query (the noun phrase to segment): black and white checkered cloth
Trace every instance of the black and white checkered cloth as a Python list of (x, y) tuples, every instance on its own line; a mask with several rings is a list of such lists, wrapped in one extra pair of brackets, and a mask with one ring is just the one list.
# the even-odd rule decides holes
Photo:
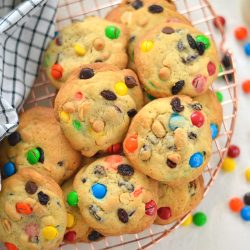
[(0, 0), (0, 141), (7, 135), (15, 130), (18, 125), (18, 118), (17, 113), (22, 106), (30, 91), (37, 74), (38, 69), (42, 54), (51, 39), (54, 37), (55, 29), (54, 23), (57, 4), (58, 0)]

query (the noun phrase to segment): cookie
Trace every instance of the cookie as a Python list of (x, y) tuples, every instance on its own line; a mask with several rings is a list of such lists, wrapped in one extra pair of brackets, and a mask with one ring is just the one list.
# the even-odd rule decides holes
[(66, 226), (66, 209), (64, 204), (62, 191), (58, 185), (53, 179), (43, 176), (32, 168), (25, 168), (27, 169), (22, 169), (16, 174), (3, 181), (2, 185), (2, 189), (0, 193), (0, 241), (4, 243), (7, 249), (34, 250), (42, 250), (40, 249), (52, 250), (58, 247), (62, 241)]
[(218, 55), (213, 40), (202, 33), (195, 28), (182, 23), (163, 23), (150, 31), (137, 42), (135, 49), (135, 64), (139, 78), (146, 91), (153, 96), (158, 97), (163, 97), (180, 94), (186, 95), (194, 97), (205, 93), (214, 80), (217, 78), (219, 65)]
[(136, 69), (134, 62), (134, 49), (135, 45), (139, 38), (157, 25), (163, 22), (170, 22), (168, 21), (185, 23), (191, 25), (187, 18), (175, 11), (174, 10), (176, 9), (173, 3), (164, 0), (160, 0), (128, 1), (124, 0), (120, 5), (110, 11), (106, 17), (108, 20), (124, 24), (129, 30), (130, 36), (128, 47), (129, 61), (129, 68)]
[(127, 56), (126, 52), (127, 40), (128, 35), (126, 29), (120, 24), (115, 23), (96, 17), (89, 17), (82, 21), (77, 21), (62, 29), (54, 40), (50, 44), (44, 56), (44, 65), (48, 77), (52, 84), (58, 89), (64, 84), (72, 70), (73, 69), (83, 64), (88, 64), (98, 62), (103, 62), (114, 65), (122, 69), (126, 67), (127, 63)]
[(64, 237), (64, 241), (65, 243), (86, 242), (97, 241), (103, 238), (103, 235), (99, 233), (95, 230), (90, 228), (85, 222), (80, 212), (78, 207), (74, 202), (74, 197), (75, 192), (73, 188), (73, 178), (72, 178), (63, 184), (62, 188), (64, 195), (64, 200), (66, 205), (67, 213), (67, 228)]
[(122, 142), (124, 138), (132, 118), (143, 105), (143, 97), (139, 82), (134, 72), (130, 70), (120, 70), (113, 66), (100, 63), (82, 66), (74, 72), (67, 83), (59, 91), (55, 101), (55, 110), (57, 118), (60, 122), (62, 130), (70, 142), (73, 148), (82, 152), (84, 156), (90, 157), (94, 155), (99, 151), (105, 151), (112, 145)]
[(145, 174), (152, 178), (170, 185), (176, 186), (185, 182), (189, 182), (197, 178), (202, 172), (210, 159), (212, 147), (212, 141), (210, 129), (210, 122), (206, 115), (201, 109), (201, 105), (190, 98), (186, 96), (173, 96), (175, 97), (162, 98), (154, 100), (143, 107), (133, 119), (130, 126), (126, 137), (123, 144), (125, 154), (135, 168)]
[(157, 210), (158, 190), (158, 186), (156, 182), (134, 169), (127, 160), (126, 158), (119, 155), (113, 155), (107, 157), (101, 158), (94, 162), (88, 166), (81, 169), (76, 176), (73, 184), (79, 200), (78, 205), (85, 221), (103, 235), (119, 235), (129, 233), (137, 233), (142, 231), (152, 224), (155, 218)]
[(45, 107), (35, 107), (20, 114), (20, 122), (17, 131), (4, 140), (0, 147), (0, 165), (2, 172), (4, 178), (8, 177), (23, 168), (34, 168), (38, 171), (48, 175), (53, 178), (56, 182), (61, 183), (72, 175), (81, 164), (81, 154), (73, 149), (71, 147), (69, 143), (63, 134), (58, 123), (55, 118), (53, 109)]
[(215, 139), (219, 134), (223, 119), (223, 111), (222, 106), (218, 100), (217, 96), (215, 94), (212, 90), (208, 90), (206, 93), (200, 96), (195, 97), (194, 100), (198, 102), (203, 106), (203, 110), (206, 114), (210, 120), (210, 126), (212, 137), (212, 139)]
[(173, 222), (181, 218), (186, 215), (189, 211), (193, 209), (199, 204), (203, 197), (204, 191), (204, 181), (202, 175), (193, 181), (188, 183), (184, 183), (178, 186), (174, 187), (169, 186), (161, 183), (159, 185), (159, 197), (157, 215), (155, 222), (155, 224), (165, 225)]

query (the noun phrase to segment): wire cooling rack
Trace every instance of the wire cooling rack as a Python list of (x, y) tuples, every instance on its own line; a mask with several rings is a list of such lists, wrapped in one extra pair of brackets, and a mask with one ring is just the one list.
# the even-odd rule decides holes
[[(205, 196), (216, 177), (221, 166), (222, 162), (231, 140), (234, 129), (237, 112), (237, 87), (235, 67), (232, 53), (224, 48), (225, 38), (223, 28), (219, 26), (219, 30), (214, 29), (212, 23), (216, 16), (215, 12), (210, 4), (208, 0), (175, 0), (179, 12), (187, 17), (191, 20), (193, 25), (215, 40), (218, 46), (221, 56), (227, 53), (232, 68), (223, 69), (218, 78), (211, 88), (215, 91), (219, 91), (223, 94), (224, 98), (222, 103), (224, 116), (223, 123), (219, 137), (213, 143), (213, 154), (210, 162), (204, 171), (205, 187)], [(98, 243), (67, 245), (61, 247), (62, 250), (83, 249), (109, 249), (113, 248), (132, 249), (143, 249), (147, 248), (163, 238), (178, 227), (187, 215), (172, 225), (160, 226), (154, 225), (150, 228), (139, 234), (131, 235), (125, 235), (118, 237), (108, 237)], [(81, 19), (88, 15), (96, 15), (104, 17), (109, 10), (120, 2), (119, 0), (60, 0), (57, 15), (57, 26), (58, 30), (70, 23), (74, 20)], [(43, 69), (41, 69), (39, 76), (24, 107), (26, 109), (36, 105), (53, 106), (53, 102), (55, 94), (55, 90), (50, 84), (44, 73)]]

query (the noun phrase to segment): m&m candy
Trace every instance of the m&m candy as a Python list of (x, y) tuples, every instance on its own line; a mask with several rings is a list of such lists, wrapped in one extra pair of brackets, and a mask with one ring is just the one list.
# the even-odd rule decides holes
[(238, 40), (242, 40), (246, 39), (248, 35), (248, 31), (246, 27), (241, 26), (241, 27), (236, 28), (234, 32), (235, 38)]
[(190, 214), (183, 222), (181, 225), (183, 226), (187, 226), (191, 225), (191, 224), (193, 221), (193, 216)]
[(125, 83), (123, 82), (117, 82), (115, 85), (115, 91), (117, 95), (122, 96), (126, 95), (128, 93), (128, 89)]
[(57, 80), (61, 79), (63, 75), (63, 71), (64, 71), (62, 66), (61, 65), (56, 63), (56, 64), (53, 65), (51, 69), (51, 76), (56, 80)]
[(142, 42), (141, 47), (141, 51), (144, 52), (149, 52), (154, 46), (154, 42), (149, 40), (146, 40)]
[(250, 206), (245, 206), (241, 211), (241, 213), (240, 213), (243, 220), (248, 221), (250, 221)]
[(219, 28), (220, 24), (223, 28), (225, 25), (226, 21), (224, 17), (222, 16), (217, 16), (213, 21), (214, 26), (217, 28)]
[(8, 250), (19, 250), (14, 244), (8, 242), (4, 243), (4, 244), (7, 249)]
[(75, 242), (76, 240), (76, 236), (77, 236), (75, 231), (68, 231), (64, 236), (64, 241), (69, 242)]
[(189, 164), (192, 168), (196, 168), (200, 167), (203, 163), (204, 159), (203, 154), (199, 152), (198, 152), (194, 154), (190, 157)]
[(205, 225), (207, 221), (207, 216), (202, 212), (198, 212), (194, 214), (193, 217), (193, 221), (194, 225), (198, 226), (200, 227)]
[(78, 195), (76, 191), (70, 191), (72, 192), (68, 193), (67, 198), (67, 202), (69, 205), (74, 207), (77, 206), (78, 202)]
[(28, 215), (32, 214), (33, 209), (32, 208), (28, 203), (20, 202), (19, 201), (16, 205), (16, 211), (21, 214)]
[(105, 34), (107, 38), (108, 36), (108, 38), (113, 40), (114, 39), (118, 39), (120, 35), (120, 29), (118, 27), (111, 25), (109, 26), (107, 26), (105, 30)]
[(247, 168), (245, 171), (245, 176), (247, 181), (250, 182), (250, 168)]
[(84, 56), (86, 54), (86, 50), (84, 46), (80, 44), (75, 44), (74, 46), (74, 50), (77, 55), (80, 56)]
[(245, 194), (243, 200), (244, 198), (244, 202), (245, 204), (250, 206), (250, 192), (249, 192)]
[(223, 94), (219, 91), (217, 91), (216, 94), (217, 98), (220, 103), (223, 101)]
[(210, 125), (210, 129), (213, 141), (216, 137), (217, 137), (219, 132), (218, 127), (216, 124), (212, 123)]
[(233, 198), (229, 201), (229, 208), (234, 212), (240, 212), (244, 205), (243, 201), (239, 198), (237, 197)]
[(40, 156), (40, 151), (36, 148), (32, 148), (34, 149), (29, 150), (27, 153), (26, 157), (28, 162), (32, 165), (33, 165), (39, 162)]
[(234, 170), (236, 167), (236, 161), (235, 163), (234, 159), (226, 157), (223, 162), (222, 165), (222, 169), (226, 172), (230, 172), (234, 171)]
[(229, 156), (227, 157), (236, 158), (240, 155), (240, 150), (238, 146), (234, 145), (230, 145), (228, 149), (227, 155)]
[(242, 87), (243, 91), (247, 94), (249, 94), (250, 92), (250, 80), (247, 80), (243, 82)]
[(158, 216), (163, 220), (167, 220), (168, 219), (172, 216), (171, 209), (168, 207), (160, 207), (157, 211)]
[(95, 183), (97, 184), (92, 185), (91, 190), (92, 190), (92, 194), (93, 194), (95, 198), (100, 199), (104, 198), (106, 195), (107, 191), (107, 187), (104, 185), (99, 183)]
[(15, 164), (13, 162), (9, 161), (10, 162), (5, 163), (3, 167), (3, 171), (4, 177), (8, 177), (11, 176), (16, 173)]
[(247, 56), (250, 56), (250, 43), (246, 43), (244, 46), (244, 51)]
[(203, 35), (198, 35), (196, 38), (196, 42), (199, 43), (203, 43), (205, 45), (205, 49), (208, 49), (210, 46), (210, 42), (209, 38)]
[(73, 214), (67, 213), (67, 228), (70, 228), (74, 226), (75, 222), (75, 216)]
[(196, 111), (192, 113), (190, 119), (191, 117), (192, 124), (197, 127), (199, 128), (200, 127), (204, 124), (205, 119), (203, 114), (201, 112), (197, 111)]
[(58, 237), (58, 230), (53, 226), (47, 226), (42, 229), (42, 233), (43, 237), (47, 240), (53, 240)]
[(182, 116), (176, 113), (175, 113), (173, 114), (172, 114), (169, 120), (169, 124), (168, 125), (171, 130), (174, 131), (178, 128), (184, 127), (185, 123), (185, 118)]
[(155, 201), (153, 200), (150, 201), (145, 204), (145, 214), (151, 216), (155, 215), (157, 211), (157, 205)]
[(130, 153), (132, 153), (137, 150), (138, 146), (138, 144), (137, 135), (132, 135), (134, 136), (131, 136), (125, 139), (124, 144), (125, 149)]

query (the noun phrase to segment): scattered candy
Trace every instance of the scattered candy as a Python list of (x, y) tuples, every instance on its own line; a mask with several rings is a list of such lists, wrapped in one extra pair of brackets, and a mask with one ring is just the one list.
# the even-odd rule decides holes
[(124, 145), (127, 151), (131, 153), (132, 153), (137, 150), (138, 146), (137, 135), (132, 135), (134, 136), (131, 136), (127, 138), (126, 139), (124, 143)]
[(242, 219), (246, 221), (250, 221), (250, 206), (245, 206), (241, 211), (241, 215)]
[(106, 27), (105, 31), (105, 35), (109, 38), (113, 40), (114, 39), (115, 39), (119, 38), (120, 34), (120, 29), (115, 26), (111, 25), (111, 26)]
[(80, 131), (82, 127), (81, 124), (81, 122), (77, 120), (73, 120), (72, 123), (73, 127), (77, 130)]
[(247, 168), (245, 172), (245, 176), (247, 181), (250, 182), (250, 168)]
[(75, 44), (74, 47), (75, 53), (80, 56), (84, 56), (86, 54), (86, 50), (85, 47), (79, 44)]
[(248, 31), (246, 27), (241, 26), (241, 27), (236, 28), (234, 32), (235, 38), (238, 40), (242, 40), (246, 39), (248, 35)]
[(68, 113), (64, 111), (61, 111), (59, 114), (60, 120), (66, 123), (68, 123), (70, 121), (70, 117)]
[(16, 173), (15, 164), (12, 162), (8, 162), (6, 163), (5, 163), (3, 167), (3, 171), (4, 177), (9, 177)]
[(51, 69), (51, 74), (54, 79), (57, 80), (61, 79), (63, 75), (63, 71), (64, 71), (62, 66), (59, 64), (54, 64)]
[(194, 214), (193, 217), (193, 222), (195, 225), (200, 227), (205, 225), (207, 220), (207, 216), (202, 212), (198, 212)]
[(97, 184), (92, 185), (91, 189), (93, 194), (95, 198), (100, 199), (104, 198), (106, 195), (107, 191), (107, 187), (104, 185), (99, 183), (95, 183)]
[(145, 204), (145, 214), (151, 216), (155, 215), (157, 211), (157, 206), (155, 202), (155, 201), (152, 200), (150, 201)]
[(249, 94), (250, 92), (250, 80), (247, 80), (243, 82), (242, 87), (243, 91), (247, 94)]
[(193, 221), (193, 216), (190, 214), (183, 222), (181, 225), (183, 226), (187, 226), (191, 225), (191, 224)]
[(230, 145), (228, 149), (227, 156), (233, 158), (237, 158), (240, 154), (240, 150), (238, 146), (234, 145)]
[(149, 40), (146, 40), (142, 42), (141, 47), (141, 51), (144, 52), (149, 52), (154, 46), (154, 42)]
[(70, 228), (74, 226), (75, 222), (75, 216), (73, 214), (67, 213), (67, 228)]
[(76, 240), (76, 232), (74, 231), (68, 231), (64, 236), (64, 241), (69, 242), (75, 242)]
[(219, 132), (218, 127), (216, 124), (212, 123), (211, 122), (210, 127), (212, 138), (213, 140), (217, 137)]
[(203, 163), (204, 159), (203, 154), (199, 152), (198, 152), (194, 154), (190, 157), (189, 164), (192, 168), (196, 168), (200, 167)]
[(217, 91), (216, 94), (217, 98), (220, 103), (223, 101), (223, 94), (221, 92)]
[(47, 240), (54, 240), (56, 237), (57, 239), (58, 233), (57, 229), (53, 226), (47, 226), (42, 229), (42, 233), (43, 237)]
[(34, 149), (29, 150), (27, 153), (26, 157), (28, 162), (32, 165), (33, 165), (39, 162), (40, 156), (40, 151), (36, 148), (32, 148)]
[(32, 208), (28, 203), (18, 202), (16, 205), (16, 211), (21, 214), (28, 215), (32, 214), (33, 209)]
[(157, 212), (158, 216), (163, 220), (167, 220), (168, 219), (172, 216), (171, 211), (172, 210), (168, 207), (162, 207), (158, 209)]
[(250, 207), (250, 192), (249, 192), (245, 194), (243, 199), (245, 204), (245, 205), (249, 205)]
[(236, 198), (232, 198), (229, 202), (229, 205), (230, 209), (234, 212), (240, 212), (242, 209), (244, 205), (243, 201), (239, 198), (238, 197), (234, 197)]
[(115, 85), (115, 91), (117, 95), (122, 96), (126, 95), (128, 93), (128, 89), (125, 83), (123, 82), (117, 82)]
[(14, 244), (8, 242), (4, 243), (4, 244), (7, 249), (8, 250), (19, 250)]
[(219, 28), (219, 26), (220, 24), (223, 28), (225, 25), (226, 21), (224, 17), (222, 16), (217, 16), (213, 21), (214, 26), (217, 28)]
[(246, 55), (249, 56), (250, 56), (250, 43), (246, 43), (244, 46), (244, 50)]
[(192, 113), (190, 119), (191, 117), (192, 124), (197, 127), (199, 128), (200, 127), (204, 124), (205, 119), (203, 114), (201, 112), (197, 111), (196, 111)]
[(72, 192), (68, 193), (67, 198), (67, 203), (71, 206), (76, 207), (78, 203), (78, 195), (76, 191), (70, 191)]
[(230, 172), (234, 171), (234, 170), (236, 167), (236, 161), (235, 163), (234, 159), (226, 157), (223, 162), (222, 165), (222, 169), (226, 172)]
[(203, 43), (205, 45), (205, 49), (208, 49), (210, 46), (210, 42), (209, 38), (203, 35), (198, 35), (196, 38), (196, 42), (199, 43)]
[(182, 116), (178, 114), (174, 113), (175, 114), (172, 114), (169, 120), (169, 128), (173, 131), (174, 131), (178, 128), (184, 127), (185, 122), (185, 118)]

